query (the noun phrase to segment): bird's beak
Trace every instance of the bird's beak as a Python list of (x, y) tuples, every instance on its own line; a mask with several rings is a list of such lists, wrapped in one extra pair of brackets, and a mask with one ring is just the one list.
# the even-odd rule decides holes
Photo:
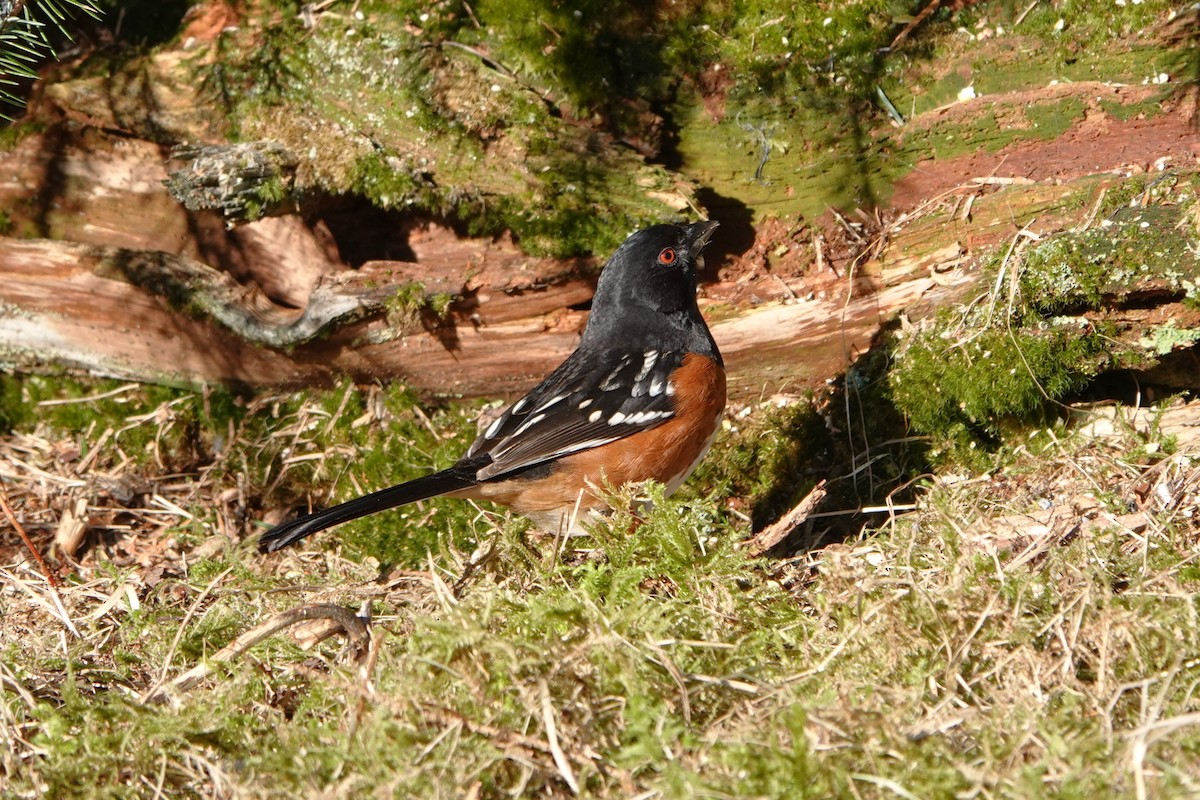
[(687, 233), (687, 246), (691, 256), (691, 269), (693, 277), (706, 266), (702, 253), (703, 249), (720, 223), (714, 220), (707, 220), (688, 225), (686, 229)]
[(706, 220), (687, 225), (688, 244), (693, 253), (698, 255), (711, 238), (715, 230), (719, 226), (719, 222), (712, 220)]

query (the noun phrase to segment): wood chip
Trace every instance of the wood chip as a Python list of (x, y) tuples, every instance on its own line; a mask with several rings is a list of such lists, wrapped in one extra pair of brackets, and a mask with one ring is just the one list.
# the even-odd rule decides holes
[(59, 520), (54, 539), (54, 545), (57, 550), (69, 557), (74, 557), (81, 546), (88, 528), (87, 517), (87, 511), (88, 501), (86, 497), (79, 497), (65, 506)]

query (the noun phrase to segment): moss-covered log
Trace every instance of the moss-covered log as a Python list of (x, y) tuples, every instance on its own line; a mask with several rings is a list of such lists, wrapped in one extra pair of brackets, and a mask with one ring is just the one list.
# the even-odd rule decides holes
[[(939, 11), (914, 32), (873, 2), (836, 8), (755, 1), (735, 18), (704, 5), (657, 13), (584, 2), (571, 12), (534, 2), (514, 16), (505, 4), (337, 3), (310, 8), (265, 1), (234, 5), (212, 0), (152, 40), (162, 46), (96, 52), (51, 78), (26, 121), (0, 141), (0, 234), (34, 242), (3, 242), (12, 363), (68, 364), (150, 380), (304, 384), (345, 373), (363, 379), (401, 378), (430, 391), (474, 393), (516, 390), (546, 371), (575, 341), (598, 261), (636, 225), (709, 213), (722, 222), (703, 290), (733, 368), (735, 391), (747, 396), (819, 386), (840, 372), (901, 310), (913, 321), (970, 287), (978, 270), (1023, 227), (1042, 235), (1104, 218), (1122, 175), (1189, 164), (1196, 152), (1182, 83), (1196, 71), (1193, 50), (1159, 30), (1168, 13), (1160, 3), (1123, 6), (1067, 19), (1074, 40), (1104, 44), (1093, 52), (1062, 49), (1057, 13), (1039, 6), (1015, 20), (989, 3)], [(130, 308), (143, 317), (141, 329), (127, 326)]]

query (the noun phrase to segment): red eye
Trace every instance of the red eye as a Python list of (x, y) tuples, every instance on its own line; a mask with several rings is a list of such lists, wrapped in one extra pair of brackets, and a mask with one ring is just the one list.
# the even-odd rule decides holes
[(661, 251), (658, 256), (658, 263), (664, 265), (672, 265), (677, 259), (677, 252), (672, 248), (667, 247)]

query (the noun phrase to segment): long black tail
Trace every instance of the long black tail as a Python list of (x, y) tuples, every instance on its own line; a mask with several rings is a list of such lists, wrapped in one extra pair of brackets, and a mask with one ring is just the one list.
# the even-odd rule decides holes
[(457, 465), (440, 472), (381, 490), (276, 526), (261, 536), (258, 543), (258, 550), (265, 553), (277, 551), (324, 529), (355, 519), (392, 508), (467, 488), (476, 483), (475, 469), (469, 466)]

